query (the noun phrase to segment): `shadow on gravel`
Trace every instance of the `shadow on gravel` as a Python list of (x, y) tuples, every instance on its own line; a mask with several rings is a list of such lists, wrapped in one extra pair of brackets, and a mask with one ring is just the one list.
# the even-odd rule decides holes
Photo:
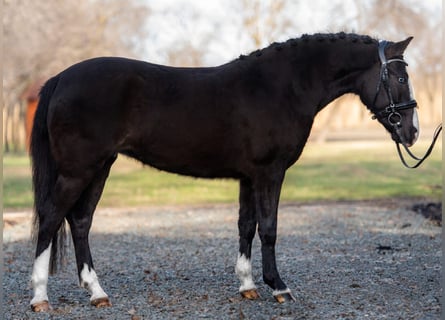
[(433, 203), (435, 202), (430, 202), (428, 203), (418, 203), (412, 206), (412, 210), (417, 213), (420, 214), (427, 219), (428, 219), (437, 225), (440, 226), (442, 225), (442, 204), (441, 202)]
[(104, 289), (110, 295), (113, 307), (104, 309), (95, 309), (89, 305), (89, 296), (85, 290), (78, 287), (72, 247), (68, 251), (68, 263), (65, 270), (49, 279), (49, 297), (54, 308), (49, 315), (38, 315), (30, 312), (28, 304), (31, 298), (30, 279), (33, 251), (30, 241), (11, 242), (4, 245), (5, 258), (3, 287), (4, 291), (3, 312), (6, 319), (201, 319), (360, 319), (366, 317), (376, 319), (384, 316), (391, 319), (437, 319), (440, 313), (440, 238), (423, 234), (402, 234), (378, 232), (366, 232), (359, 229), (349, 233), (325, 230), (319, 233), (293, 235), (285, 231), (277, 243), (277, 257), (282, 276), (297, 297), (297, 303), (280, 305), (275, 302), (269, 289), (262, 283), (259, 242), (255, 240), (253, 254), (253, 268), (254, 278), (259, 287), (260, 299), (256, 301), (243, 301), (237, 292), (239, 283), (234, 272), (237, 249), (237, 238), (234, 232), (226, 236), (204, 236), (189, 230), (187, 236), (151, 237), (133, 233), (111, 234), (91, 234), (92, 251), (97, 273)]

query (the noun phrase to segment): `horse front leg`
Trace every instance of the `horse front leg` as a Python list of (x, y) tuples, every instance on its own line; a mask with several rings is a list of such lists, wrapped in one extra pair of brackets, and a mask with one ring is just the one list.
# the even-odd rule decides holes
[(68, 219), (70, 225), (75, 251), (80, 286), (87, 289), (91, 293), (90, 304), (97, 307), (104, 307), (112, 305), (107, 294), (105, 293), (100, 284), (96, 273), (94, 267), (89, 246), (88, 236), (92, 218), (92, 212), (90, 212), (91, 216), (81, 217), (71, 213)]
[(255, 204), (253, 196), (253, 189), (250, 180), (244, 179), (240, 181), (240, 191), (239, 202), (240, 204), (238, 226), (239, 230), (239, 252), (237, 261), (235, 271), (241, 283), (239, 290), (240, 294), (245, 298), (250, 299), (257, 299), (259, 296), (257, 292), (255, 284), (252, 277), (251, 256), (252, 241), (255, 235), (257, 223), (255, 212)]
[(275, 247), (277, 235), (277, 216), (278, 206), (282, 183), (284, 176), (284, 172), (281, 174), (277, 174), (269, 178), (262, 178), (256, 181), (254, 188), (255, 199), (258, 222), (258, 231), (261, 242), (263, 277), (264, 282), (273, 289), (273, 295), (280, 304), (287, 301), (296, 301), (290, 290), (282, 280), (277, 269), (275, 254)]

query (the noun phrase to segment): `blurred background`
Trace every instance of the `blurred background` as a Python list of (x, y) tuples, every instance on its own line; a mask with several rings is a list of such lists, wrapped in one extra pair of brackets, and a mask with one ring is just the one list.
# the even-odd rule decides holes
[[(442, 13), (440, 0), (419, 1), (415, 0), (313, 0), (309, 1), (287, 0), (103, 0), (66, 0), (52, 1), (4, 0), (3, 10), (4, 38), (4, 67), (3, 84), (4, 88), (3, 127), (4, 148), (6, 152), (25, 150), (39, 89), (45, 80), (74, 63), (91, 57), (116, 55), (135, 58), (157, 63), (178, 66), (211, 66), (225, 63), (239, 56), (268, 45), (272, 42), (298, 37), (305, 33), (346, 31), (369, 35), (382, 39), (397, 41), (414, 36), (405, 58), (409, 63), (409, 71), (420, 107), (421, 126), (427, 130), (438, 124), (441, 118), (442, 30), (441, 23)], [(354, 138), (361, 135), (379, 135), (386, 137), (380, 128), (369, 119), (369, 114), (356, 97), (346, 96), (334, 102), (336, 108), (326, 108), (317, 120), (312, 137), (320, 141), (339, 135), (343, 138), (349, 134)], [(367, 132), (357, 132), (357, 128), (364, 128)]]
[[(398, 41), (414, 36), (405, 56), (418, 103), (421, 128), (420, 147), (424, 150), (422, 142), (429, 143), (434, 129), (442, 120), (442, 0), (436, 0), (236, 0), (52, 0), (46, 1), (24, 0), (3, 0), (4, 57), (3, 64), (3, 126), (5, 207), (30, 207), (32, 203), (29, 162), (26, 152), (39, 90), (45, 80), (78, 61), (97, 56), (122, 56), (175, 66), (213, 66), (222, 64), (274, 42), (280, 42), (306, 34), (344, 31), (370, 35), (379, 39)], [(289, 173), (282, 197), (287, 200), (334, 198), (341, 199), (401, 196), (427, 196), (439, 197), (441, 186), (440, 174), (441, 160), (439, 151), (424, 165), (425, 169), (416, 175), (402, 169), (388, 134), (370, 116), (357, 97), (348, 94), (333, 102), (318, 115), (307, 147), (303, 155), (307, 162), (301, 161), (303, 170)], [(223, 202), (236, 201), (237, 184), (224, 182), (205, 182), (160, 175), (156, 170), (141, 174), (141, 167), (124, 159), (115, 165), (105, 191), (104, 199), (105, 205), (116, 205), (187, 202), (197, 197), (196, 201)], [(356, 178), (353, 184), (350, 179), (341, 182), (334, 176)], [(369, 144), (370, 141), (385, 141), (386, 144)], [(339, 141), (347, 141), (343, 146), (331, 144)], [(182, 185), (187, 192), (179, 192)]]

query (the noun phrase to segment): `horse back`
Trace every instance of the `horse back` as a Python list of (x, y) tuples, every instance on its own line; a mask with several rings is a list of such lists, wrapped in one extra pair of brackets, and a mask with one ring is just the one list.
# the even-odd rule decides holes
[[(93, 155), (97, 162), (111, 153), (123, 153), (163, 170), (200, 177), (239, 177), (257, 163), (266, 163), (274, 160), (289, 141), (285, 132), (288, 116), (271, 107), (274, 94), (266, 100), (260, 91), (250, 92), (243, 75), (229, 65), (210, 68), (175, 68), (122, 58), (97, 58), (79, 63), (62, 72), (50, 106), (49, 119), (49, 132), (58, 139), (53, 139), (55, 152), (65, 159), (72, 157), (72, 153), (64, 155), (67, 144), (79, 149), (76, 153)], [(87, 158), (84, 162), (93, 161)]]

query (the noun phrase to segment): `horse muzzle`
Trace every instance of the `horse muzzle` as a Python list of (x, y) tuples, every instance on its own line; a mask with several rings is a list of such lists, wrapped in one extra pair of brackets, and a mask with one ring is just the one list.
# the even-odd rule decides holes
[(387, 120), (390, 126), (390, 130), (392, 138), (394, 141), (403, 145), (406, 147), (410, 147), (415, 144), (418, 138), (419, 134), (419, 123), (418, 119), (417, 110), (413, 108), (412, 116), (412, 120), (403, 117), (399, 112), (393, 112), (388, 116)]
[(414, 145), (418, 138), (419, 132), (417, 128), (413, 127), (409, 128), (405, 129), (407, 130), (402, 130), (405, 128), (394, 128), (393, 132), (392, 130), (391, 132), (391, 136), (394, 141), (403, 145), (406, 147), (410, 147)]

